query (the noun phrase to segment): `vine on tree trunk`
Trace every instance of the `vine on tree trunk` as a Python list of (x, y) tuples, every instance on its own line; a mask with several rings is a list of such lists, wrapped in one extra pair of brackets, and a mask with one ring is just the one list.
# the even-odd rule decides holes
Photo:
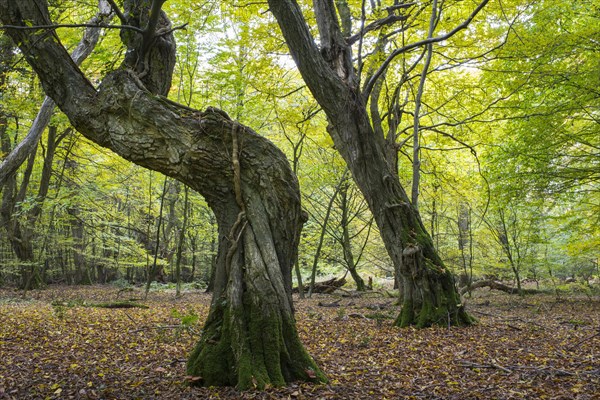
[(241, 171), (239, 159), (239, 153), (240, 151), (237, 131), (238, 127), (237, 123), (233, 121), (231, 130), (232, 142), (232, 155), (233, 177), (233, 185), (236, 201), (240, 209), (237, 218), (230, 231), (228, 238), (231, 243), (226, 255), (226, 271), (231, 271), (231, 262), (238, 247), (238, 244), (241, 237), (248, 222), (246, 218), (246, 209), (242, 194), (241, 183)]

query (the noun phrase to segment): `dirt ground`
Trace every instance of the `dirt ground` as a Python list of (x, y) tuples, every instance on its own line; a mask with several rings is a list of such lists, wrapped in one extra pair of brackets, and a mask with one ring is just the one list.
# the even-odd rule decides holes
[[(185, 359), (198, 337), (210, 303), (210, 295), (191, 290), (178, 299), (169, 291), (151, 292), (146, 304), (150, 308), (110, 309), (89, 307), (91, 303), (140, 296), (141, 289), (123, 293), (115, 286), (53, 287), (30, 293), (28, 300), (23, 300), (20, 293), (10, 289), (0, 289), (0, 399), (376, 399), (600, 399), (600, 297), (574, 296), (559, 299), (551, 295), (514, 296), (482, 289), (466, 300), (468, 309), (480, 322), (469, 328), (436, 327), (420, 330), (391, 327), (399, 308), (388, 298), (370, 295), (359, 298), (318, 297), (296, 301), (298, 329), (307, 349), (330, 379), (329, 384), (317, 385), (303, 383), (260, 391), (239, 392), (231, 388), (191, 388), (185, 385)], [(337, 301), (337, 307), (319, 306)]]

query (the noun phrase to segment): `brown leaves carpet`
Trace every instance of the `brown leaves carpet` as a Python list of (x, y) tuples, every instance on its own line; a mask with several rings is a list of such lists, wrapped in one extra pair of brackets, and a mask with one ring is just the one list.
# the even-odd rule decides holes
[[(185, 385), (185, 358), (197, 340), (211, 297), (200, 292), (188, 292), (178, 300), (171, 292), (153, 292), (146, 303), (149, 309), (109, 309), (88, 307), (91, 303), (116, 299), (118, 289), (111, 286), (53, 287), (31, 293), (25, 301), (17, 291), (0, 288), (0, 399), (326, 399), (600, 399), (600, 298), (590, 297), (557, 298), (549, 295), (519, 297), (482, 290), (466, 301), (468, 310), (480, 320), (478, 325), (466, 328), (397, 329), (390, 325), (399, 308), (384, 298), (342, 298), (335, 307), (320, 307), (318, 303), (333, 303), (337, 298), (321, 297), (296, 302), (298, 329), (307, 349), (331, 380), (327, 385), (298, 384), (261, 391), (238, 392), (231, 388), (190, 388)], [(125, 296), (139, 296), (137, 291)], [(200, 316), (195, 324), (193, 314)]]

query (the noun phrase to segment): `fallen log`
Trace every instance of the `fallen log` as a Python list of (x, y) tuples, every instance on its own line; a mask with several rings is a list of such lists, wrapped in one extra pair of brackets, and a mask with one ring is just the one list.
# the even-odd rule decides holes
[[(315, 284), (312, 293), (319, 293), (330, 294), (345, 285), (346, 281), (345, 276), (340, 278), (333, 278), (325, 281), (319, 282), (315, 282)], [(309, 285), (304, 286), (304, 292), (309, 292)], [(294, 287), (292, 291), (294, 293), (298, 293), (299, 291), (297, 287)]]
[(394, 302), (392, 301), (387, 301), (389, 302), (367, 305), (365, 308), (372, 310), (382, 310), (386, 308), (392, 304)]
[(88, 307), (101, 308), (114, 309), (118, 309), (137, 308), (148, 309), (149, 306), (142, 304), (134, 302), (128, 301), (117, 301), (115, 302), (95, 303), (88, 305)]
[(85, 301), (81, 300), (76, 300), (64, 301), (56, 300), (51, 303), (52, 306), (57, 307), (84, 307), (99, 308), (116, 309), (139, 308), (148, 309), (149, 306), (133, 301), (117, 301), (111, 302), (89, 303)]
[(339, 299), (335, 301), (330, 303), (319, 302), (318, 305), (318, 306), (323, 307), (339, 307), (340, 305), (341, 299)]
[[(491, 289), (502, 291), (506, 293), (513, 294), (518, 294), (518, 288), (514, 288), (494, 280), (483, 280), (479, 281), (475, 281), (469, 286), (462, 287), (460, 290), (460, 294), (463, 295), (469, 291), (469, 289), (472, 290), (484, 287), (488, 287)], [(535, 294), (540, 292), (535, 289), (522, 289), (522, 293), (527, 294)]]

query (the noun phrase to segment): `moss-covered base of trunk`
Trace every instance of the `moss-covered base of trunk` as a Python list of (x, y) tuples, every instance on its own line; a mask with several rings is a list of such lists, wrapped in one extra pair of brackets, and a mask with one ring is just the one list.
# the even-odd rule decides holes
[[(428, 298), (422, 302), (416, 302), (410, 299), (404, 299), (401, 311), (394, 323), (395, 326), (402, 327), (414, 326), (420, 328), (436, 325), (447, 326), (469, 326), (477, 321), (466, 312), (459, 300), (457, 301), (454, 294), (440, 293), (435, 295), (435, 299)], [(419, 306), (415, 308), (415, 303)]]
[(419, 328), (435, 325), (450, 326), (465, 326), (473, 324), (477, 321), (465, 311), (463, 306), (452, 275), (445, 267), (436, 265), (429, 260), (423, 257), (422, 253), (418, 247), (414, 246), (406, 249), (403, 254), (403, 267), (400, 272), (404, 282), (404, 298), (401, 312), (393, 324), (400, 327), (415, 326)]
[(237, 310), (224, 300), (214, 306), (204, 328), (203, 335), (188, 359), (187, 370), (191, 384), (201, 386), (234, 386), (241, 390), (256, 388), (262, 389), (268, 385), (279, 386), (295, 381), (328, 382), (326, 378), (305, 350), (299, 339), (292, 315), (273, 309), (272, 305), (245, 304)]

